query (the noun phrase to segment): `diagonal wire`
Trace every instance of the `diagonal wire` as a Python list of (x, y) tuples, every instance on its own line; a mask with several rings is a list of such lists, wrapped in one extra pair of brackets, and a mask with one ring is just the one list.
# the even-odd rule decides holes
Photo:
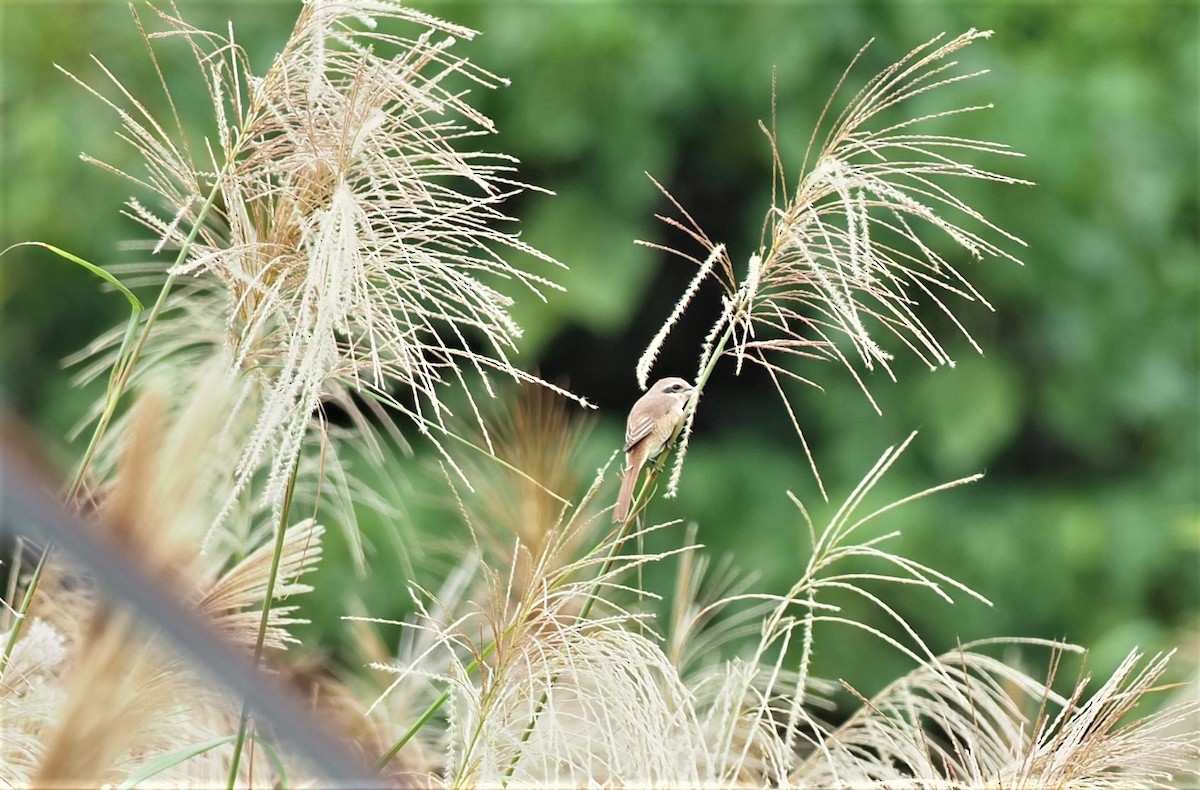
[(34, 469), (34, 464), (8, 441), (0, 429), (0, 533), (20, 533), (54, 543), (80, 568), (86, 570), (109, 600), (126, 608), (145, 625), (158, 630), (179, 654), (249, 705), (276, 736), (309, 762), (314, 770), (339, 787), (381, 787), (384, 783), (379, 775), (351, 753), (343, 741), (315, 722), (310, 712), (300, 706), (276, 678), (254, 667), (247, 657), (233, 649), (212, 625), (106, 538), (91, 520), (68, 510), (54, 497), (54, 483)]

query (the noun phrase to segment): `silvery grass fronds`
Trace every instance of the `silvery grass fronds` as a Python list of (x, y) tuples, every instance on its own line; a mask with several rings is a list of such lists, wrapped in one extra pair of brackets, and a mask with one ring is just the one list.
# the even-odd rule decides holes
[[(33, 622), (21, 635), (0, 681), (0, 742), (5, 753), (3, 778), (13, 785), (118, 782), (155, 756), (227, 736), (237, 728), (239, 707), (198, 675), (189, 663), (125, 616), (114, 615), (87, 585), (53, 561), (26, 615)], [(252, 652), (271, 565), (270, 546), (253, 553), (226, 571), (226, 555), (200, 554), (199, 547), (211, 511), (202, 477), (223, 416), (201, 391), (182, 411), (185, 419), (169, 422), (163, 395), (145, 394), (130, 412), (131, 423), (112, 482), (97, 505), (100, 521), (110, 538), (145, 565), (173, 594), (194, 602), (231, 641)], [(264, 640), (267, 648), (282, 649), (295, 642), (288, 627), (301, 622), (284, 599), (311, 590), (299, 578), (320, 560), (322, 527), (308, 518), (287, 529)], [(228, 744), (175, 770), (175, 777), (225, 780), (229, 771)]]
[[(733, 603), (747, 603), (763, 614), (758, 644), (740, 660), (723, 665), (724, 674), (710, 672), (703, 687), (693, 686), (709, 726), (717, 784), (749, 783), (809, 787), (910, 787), (1119, 786), (1177, 781), (1191, 770), (1188, 763), (1200, 750), (1200, 732), (1193, 727), (1200, 703), (1178, 704), (1133, 722), (1126, 721), (1165, 671), (1166, 657), (1155, 657), (1139, 674), (1134, 672), (1140, 657), (1135, 650), (1088, 702), (1082, 700), (1088, 681), (1082, 679), (1069, 699), (1052, 692), (1058, 653), (1075, 646), (1036, 640), (1009, 639), (969, 644), (943, 656), (934, 655), (913, 627), (878, 589), (881, 584), (917, 586), (951, 603), (954, 591), (987, 601), (961, 583), (936, 570), (883, 548), (896, 532), (866, 538), (860, 534), (873, 521), (910, 501), (977, 479), (965, 477), (863, 513), (866, 497), (911, 441), (887, 451), (819, 533), (798, 500), (814, 548), (801, 576), (783, 597), (740, 592), (698, 610), (695, 616), (707, 616)], [(910, 658), (917, 668), (870, 700), (860, 697), (862, 708), (840, 727), (829, 727), (819, 716), (829, 685), (811, 678), (810, 661), (819, 641), (817, 626), (825, 639), (831, 626), (863, 630)], [(983, 646), (997, 645), (1049, 647), (1056, 655), (1048, 678), (1042, 681), (979, 652)], [(894, 626), (885, 631), (844, 615), (838, 601), (849, 596), (865, 600)], [(1177, 732), (1177, 724), (1193, 716), (1192, 729)], [(795, 668), (785, 663), (797, 654)]]
[[(199, 143), (184, 131), (164, 76), (170, 111), (160, 121), (106, 69), (117, 97), (89, 88), (120, 115), (123, 136), (143, 156), (145, 171), (123, 174), (154, 198), (155, 206), (131, 199), (127, 212), (158, 236), (157, 250), (181, 250), (177, 263), (167, 270), (168, 284), (183, 277), (192, 287), (167, 299), (150, 342), (165, 348), (190, 346), (195, 322), (219, 326), (232, 371), (250, 378), (259, 392), (253, 425), (238, 449), (236, 480), (226, 511), (260, 468), (266, 466), (265, 498), (278, 504), (314, 413), (329, 400), (357, 412), (358, 392), (405, 413), (436, 442), (448, 412), (443, 387), (475, 373), (490, 393), (489, 372), (532, 381), (508, 359), (521, 332), (509, 314), (513, 285), (540, 297), (553, 282), (506, 262), (502, 252), (520, 252), (548, 265), (557, 263), (504, 229), (503, 201), (527, 187), (511, 178), (512, 159), (471, 149), (474, 138), (492, 131), (492, 123), (464, 100), (469, 86), (493, 87), (503, 81), (450, 52), (456, 38), (470, 38), (475, 32), (384, 0), (311, 0), (305, 4), (290, 38), (263, 75), (255, 75), (231, 28), (225, 35), (194, 28), (173, 9), (155, 11), (164, 31), (144, 33), (152, 58), (156, 43), (175, 40), (192, 50), (212, 104), (215, 133)], [(469, 388), (463, 387), (470, 409), (476, 410)]]
[[(647, 534), (673, 525), (664, 524), (633, 532), (613, 531), (598, 541), (587, 537), (599, 525), (587, 503), (598, 494), (602, 473), (578, 506), (547, 530), (536, 555), (518, 544), (508, 569), (477, 562), (458, 577), (461, 583), (438, 595), (412, 587), (419, 616), (402, 625), (407, 637), (401, 660), (374, 666), (397, 677), (375, 703), (373, 713), (396, 717), (391, 698), (423, 699), (432, 679), (450, 695), (441, 719), (419, 731), (399, 755), (406, 782), (419, 780), (452, 786), (498, 785), (576, 785), (598, 782), (632, 784), (684, 782), (694, 784), (705, 772), (690, 761), (705, 754), (686, 690), (658, 642), (640, 627), (650, 616), (621, 604), (640, 595), (628, 580), (640, 566), (670, 557), (682, 550), (648, 553), (634, 549)], [(572, 556), (568, 549), (591, 541), (591, 547)], [(396, 722), (408, 726), (416, 710)]]
[(1062, 710), (1032, 733), (1021, 756), (1000, 770), (1001, 782), (1066, 786), (1091, 782), (1091, 786), (1116, 788), (1134, 784), (1146, 787), (1179, 785), (1200, 779), (1196, 761), (1200, 756), (1200, 699), (1193, 684), (1190, 697), (1165, 707), (1149, 715), (1137, 716), (1137, 709), (1145, 696), (1171, 687), (1160, 684), (1172, 654), (1159, 654), (1147, 659), (1137, 649), (1131, 651), (1117, 668), (1090, 697), (1085, 697), (1089, 678), (1080, 679)]
[[(976, 650), (987, 642), (970, 644), (932, 660), (885, 688), (838, 729), (819, 732), (808, 756), (789, 777), (793, 785), (809, 787), (857, 787), (864, 786), (964, 788), (1063, 787), (1113, 788), (1181, 786), (1198, 775), (1190, 764), (1200, 752), (1197, 730), (1170, 732), (1179, 722), (1195, 721), (1200, 705), (1197, 700), (1169, 706), (1138, 719), (1129, 716), (1153, 692), (1167, 665), (1168, 656), (1158, 655), (1148, 661), (1135, 649), (1090, 697), (1085, 697), (1090, 679), (1082, 677), (1067, 698), (1050, 689), (1058, 659), (1056, 654), (1046, 681), (1040, 681)], [(1071, 648), (1063, 644), (1026, 640), (1025, 644), (1047, 646), (1056, 651)]]
[[(805, 733), (819, 726), (816, 710), (827, 707), (828, 685), (812, 678), (810, 666), (819, 624), (862, 629), (920, 664), (934, 656), (915, 630), (876, 588), (888, 584), (923, 587), (949, 603), (953, 591), (985, 600), (966, 586), (929, 567), (886, 550), (883, 545), (898, 533), (867, 537), (861, 535), (873, 521), (910, 501), (974, 479), (969, 478), (933, 488), (864, 513), (864, 501), (912, 440), (912, 436), (902, 446), (889, 448), (819, 532), (804, 506), (793, 497), (807, 526), (813, 551), (792, 587), (783, 595), (739, 592), (708, 605), (692, 616), (709, 616), (733, 605), (749, 604), (759, 617), (758, 639), (736, 664), (725, 665), (723, 675), (705, 677), (706, 712), (714, 747), (715, 775), (719, 783), (777, 783), (792, 772)], [(895, 626), (891, 633), (844, 615), (837, 599), (848, 596), (857, 597), (877, 609)], [(767, 731), (778, 737), (765, 738)]]
[[(452, 474), (445, 473), (466, 525), (462, 531), (427, 531), (420, 539), (430, 559), (450, 558), (450, 567), (443, 570), (426, 561), (409, 575), (422, 614), (406, 626), (399, 654), (382, 644), (371, 629), (372, 617), (351, 617), (359, 633), (358, 648), (369, 664), (390, 679), (398, 666), (407, 668), (405, 678), (426, 677), (425, 664), (442, 649), (441, 628), (462, 616), (482, 622), (485, 630), (522, 610), (530, 599), (544, 593), (543, 586), (600, 539), (594, 532), (601, 525), (578, 508), (594, 512), (596, 488), (574, 502), (584, 481), (579, 464), (583, 438), (590, 429), (588, 421), (568, 410), (566, 400), (541, 387), (526, 385), (511, 387), (483, 413), (486, 427), (496, 441), (498, 465), (474, 453), (454, 453), (471, 483), (471, 490), (461, 490)], [(386, 693), (376, 692), (371, 714), (376, 730), (391, 734), (387, 747), (402, 743), (383, 760), (389, 771), (411, 782), (428, 772), (440, 771), (447, 742), (445, 730), (432, 725), (422, 730), (419, 738), (399, 740), (439, 696), (438, 684), (388, 681)], [(495, 580), (504, 574), (493, 569), (507, 569), (507, 582), (499, 586)], [(473, 436), (470, 425), (457, 425), (466, 436)], [(478, 649), (489, 656), (495, 648), (484, 645)], [(431, 710), (441, 708), (446, 699), (439, 700)]]
[[(567, 531), (571, 539), (563, 543), (562, 523), (587, 484), (580, 470), (579, 455), (592, 423), (569, 409), (567, 400), (544, 388), (526, 384), (510, 389), (484, 413), (484, 429), (492, 436), (501, 465), (477, 453), (459, 450), (452, 454), (470, 482), (472, 491), (457, 491), (459, 505), (483, 560), (492, 567), (514, 568), (514, 590), (521, 595), (534, 565), (544, 573), (556, 563), (565, 564), (577, 559), (589, 534), (582, 530)], [(428, 542), (448, 537), (449, 549), (456, 562), (461, 558), (459, 536), (429, 536)], [(469, 437), (481, 432), (464, 423), (461, 432)], [(451, 487), (456, 489), (454, 477), (446, 475)]]
[[(780, 376), (819, 387), (815, 376), (797, 370), (796, 361), (836, 361), (848, 370), (874, 405), (859, 365), (869, 371), (880, 368), (891, 377), (895, 349), (906, 348), (930, 367), (953, 363), (930, 319), (944, 315), (979, 349), (955, 314), (955, 301), (988, 303), (960, 270), (955, 248), (973, 259), (1000, 258), (1020, 263), (1003, 245), (1024, 245), (953, 193), (955, 178), (1011, 184), (1030, 183), (965, 161), (978, 156), (1021, 156), (1006, 145), (925, 130), (948, 117), (984, 109), (989, 105), (914, 111), (915, 100), (985, 72), (959, 72), (950, 56), (991, 32), (971, 30), (947, 41), (935, 36), (871, 79), (830, 122), (833, 103), (862, 52), (851, 63), (817, 123), (796, 186), (789, 187), (774, 130), (763, 126), (775, 155), (774, 204), (765, 217), (761, 247), (750, 255), (741, 278), (725, 245), (714, 242), (669, 194), (682, 219), (660, 217), (703, 247), (704, 259), (652, 243), (697, 265), (699, 272), (638, 363), (638, 378), (644, 389), (654, 360), (669, 331), (705, 279), (716, 277), (723, 290), (723, 310), (703, 345), (697, 379), (701, 388), (721, 355), (734, 356), (738, 371), (746, 360), (763, 366), (774, 380), (802, 443), (805, 437), (782, 389)], [(684, 432), (669, 490), (676, 489), (694, 407)]]
[[(239, 457), (254, 426), (265, 395), (254, 377), (232, 374), (232, 355), (222, 344), (217, 312), (199, 309), (212, 296), (183, 287), (178, 309), (168, 317), (170, 331), (147, 343), (138, 380), (141, 389), (160, 396), (169, 422), (204, 426), (207, 434), (184, 443), (190, 487), (203, 492), (181, 516), (204, 526), (195, 534), (203, 551), (218, 568), (221, 561), (236, 561), (258, 546), (278, 525), (277, 503), (268, 498), (252, 496), (251, 488), (238, 494), (240, 486), (232, 460)], [(389, 455), (377, 425), (391, 427), (386, 418), (370, 423), (344, 391), (335, 391), (310, 418), (312, 429), (294, 468), (294, 501), (308, 512), (321, 512), (322, 518), (340, 525), (357, 566), (361, 568), (364, 558), (356, 523), (355, 503), (385, 515), (393, 510), (378, 493), (368, 488), (342, 459), (347, 451), (356, 452), (368, 463), (377, 463)], [(91, 480), (99, 481), (89, 493), (94, 500), (103, 501), (117, 474), (123, 446), (134, 420), (131, 411), (117, 417), (91, 468)], [(84, 378), (99, 376), (116, 361), (113, 348), (87, 360), (79, 374)], [(347, 426), (331, 425), (324, 415), (328, 407), (339, 407), (353, 419)], [(79, 361), (108, 341), (104, 338), (74, 358)], [(403, 437), (393, 434), (401, 449)]]
[[(633, 549), (647, 533), (675, 525), (663, 524), (630, 533), (617, 528), (576, 560), (562, 561), (595, 525), (585, 516), (587, 495), (571, 516), (547, 530), (540, 553), (530, 554), (518, 537), (507, 572), (476, 557), (436, 595), (413, 588), (419, 617), (402, 625), (407, 638), (398, 661), (373, 664), (397, 678), (374, 704), (373, 714), (396, 722), (396, 733), (418, 718), (435, 680), (447, 687), (446, 719), (420, 729), (398, 757), (405, 781), (444, 781), (450, 785), (573, 786), (608, 783), (659, 786), (683, 786), (779, 783), (793, 770), (800, 731), (811, 726), (812, 709), (828, 707), (829, 685), (810, 677), (807, 651), (799, 670), (783, 666), (793, 631), (811, 628), (819, 615), (835, 621), (836, 607), (817, 597), (879, 580), (924, 584), (942, 593), (937, 572), (896, 557), (897, 575), (836, 573), (850, 557), (892, 558), (870, 541), (860, 544), (848, 539), (862, 523), (855, 509), (900, 452), (889, 452), (817, 541), (806, 576), (788, 596), (751, 593), (749, 583), (727, 569), (702, 582), (704, 560), (689, 539), (676, 551), (646, 554)], [(671, 631), (664, 639), (655, 636), (651, 614), (624, 603), (655, 598), (639, 587), (636, 569), (674, 556), (680, 557), (685, 603), (676, 602)], [(733, 660), (723, 662), (718, 648), (752, 632), (760, 635), (761, 643)], [(878, 597), (864, 589), (861, 594), (887, 608)], [(809, 618), (789, 614), (795, 607), (807, 610)], [(931, 654), (909, 649), (918, 661)], [(884, 639), (899, 646), (901, 641), (876, 631)]]
[[(1134, 655), (1086, 702), (1083, 681), (1069, 698), (1053, 692), (1054, 668), (1044, 681), (987, 655), (983, 650), (999, 644), (1058, 653), (1077, 647), (1036, 640), (992, 640), (936, 656), (883, 593), (888, 585), (917, 586), (951, 603), (953, 593), (980, 597), (941, 572), (885, 550), (895, 532), (879, 535), (871, 523), (910, 501), (971, 480), (959, 480), (868, 510), (865, 502), (908, 443), (887, 451), (819, 531), (801, 506), (814, 549), (791, 589), (783, 595), (754, 592), (751, 582), (722, 565), (704, 582), (706, 560), (690, 538), (672, 552), (638, 552), (640, 536), (677, 525), (665, 523), (630, 534), (618, 527), (573, 562), (561, 564), (546, 550), (523, 569), (515, 559), (506, 571), (473, 553), (436, 593), (411, 586), (418, 615), (404, 624), (398, 658), (371, 665), (395, 678), (369, 711), (378, 726), (406, 744), (386, 770), (402, 782), (446, 786), (582, 786), (1009, 787), (1029, 784), (1103, 786), (1184, 776), (1198, 734), (1177, 729), (1198, 707), (1190, 702), (1131, 723), (1124, 718), (1154, 686), (1165, 662), (1157, 658), (1139, 675)], [(869, 700), (840, 727), (826, 722), (834, 684), (813, 677), (809, 666), (818, 642), (843, 627), (865, 630), (912, 660), (914, 670)], [(638, 568), (675, 559), (682, 567), (669, 625), (659, 637), (653, 615), (631, 603), (651, 596), (639, 588)], [(877, 628), (850, 618), (840, 607), (847, 596), (863, 599), (891, 619), (892, 628)], [(595, 519), (570, 518), (546, 532), (555, 547), (577, 546)], [(726, 658), (726, 649), (748, 634), (758, 637)], [(445, 707), (426, 707), (443, 687)], [(423, 711), (436, 715), (413, 730)]]

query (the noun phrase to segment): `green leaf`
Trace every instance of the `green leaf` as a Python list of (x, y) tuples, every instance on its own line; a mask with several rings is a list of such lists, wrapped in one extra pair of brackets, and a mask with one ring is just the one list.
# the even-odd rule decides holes
[[(148, 760), (132, 773), (118, 786), (118, 790), (129, 790), (138, 784), (192, 758), (225, 744), (230, 743), (235, 739), (236, 735), (228, 735), (188, 746), (158, 755)], [(278, 787), (286, 789), (288, 785), (286, 779), (286, 771), (281, 759), (271, 745), (257, 735), (251, 736), (262, 746), (270, 759), (279, 779)]]
[(158, 755), (142, 764), (139, 768), (132, 773), (118, 786), (118, 790), (128, 790), (134, 787), (139, 783), (192, 758), (233, 740), (234, 736), (230, 735), (191, 745)]
[(143, 311), (143, 306), (139, 299), (110, 272), (75, 255), (48, 243), (31, 241), (15, 244), (4, 250), (1, 254), (16, 247), (25, 246), (35, 246), (44, 248), (78, 265), (107, 282), (123, 294), (130, 304), (135, 312)]

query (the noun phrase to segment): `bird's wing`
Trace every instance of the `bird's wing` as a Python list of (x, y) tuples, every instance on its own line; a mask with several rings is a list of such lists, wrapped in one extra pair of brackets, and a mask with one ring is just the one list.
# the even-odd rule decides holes
[(627, 452), (638, 442), (650, 434), (654, 426), (654, 419), (648, 416), (636, 421), (630, 421), (627, 425), (624, 450)]

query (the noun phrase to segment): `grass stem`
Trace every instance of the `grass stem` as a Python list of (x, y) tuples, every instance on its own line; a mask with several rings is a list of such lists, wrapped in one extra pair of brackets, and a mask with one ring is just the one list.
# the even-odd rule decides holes
[[(277, 527), (272, 557), (253, 654), (253, 661), (256, 666), (261, 658), (265, 642), (266, 633), (285, 542), (288, 520), (298, 474), (300, 457), (298, 453), (289, 478)], [(243, 703), (237, 735), (235, 740), (227, 786), (231, 790), (235, 787), (241, 757), (249, 724), (249, 707), (247, 703)]]
[[(578, 619), (585, 620), (588, 616), (595, 600), (598, 596), (600, 582), (610, 571), (616, 556), (628, 535), (629, 530), (652, 497), (657, 479), (660, 474), (662, 460), (676, 443), (686, 421), (682, 419), (655, 464), (649, 464), (647, 476), (627, 518), (618, 528), (607, 558), (601, 567), (596, 580), (579, 612)], [(696, 391), (687, 407), (688, 412), (695, 408), (701, 390), (713, 371), (719, 358), (723, 354), (736, 325), (736, 314), (730, 318), (727, 327), (702, 367), (695, 385)], [(529, 721), (521, 735), (520, 744), (527, 743), (537, 722), (547, 703), (550, 692), (558, 677), (554, 677), (542, 693)], [(506, 787), (513, 774), (521, 756), (521, 751), (517, 750), (505, 771), (501, 786)]]
[(0, 657), (0, 678), (4, 674), (18, 638), (20, 630), (20, 626), (24, 621), (37, 586), (34, 580), (39, 579), (52, 544), (48, 543), (43, 549), (38, 562), (31, 578), (31, 583), (27, 586), (9, 634), (4, 647), (3, 653)]
[[(156, 300), (149, 313), (135, 344), (131, 343), (142, 312), (142, 304), (110, 275), (104, 277), (115, 285), (131, 300), (132, 311), (122, 344), (108, 382), (103, 409), (67, 495), (67, 502), (73, 505), (78, 497), (101, 440), (131, 379), (132, 373), (153, 327), (162, 311), (175, 279), (175, 274), (168, 274)], [(19, 611), (0, 658), (0, 674), (7, 665), (19, 636), (26, 612), (38, 587), (52, 544), (47, 543), (28, 582)], [(185, 260), (220, 189), (224, 171), (215, 182), (175, 260), (176, 267)], [(93, 271), (104, 271), (50, 245), (42, 245), (62, 256), (81, 264)]]

